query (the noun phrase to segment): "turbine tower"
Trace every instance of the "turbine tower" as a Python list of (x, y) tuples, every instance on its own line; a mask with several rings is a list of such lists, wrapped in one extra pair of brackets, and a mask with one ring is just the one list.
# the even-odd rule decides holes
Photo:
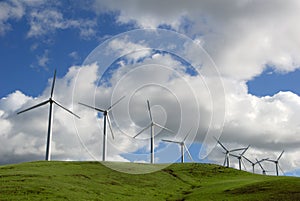
[(229, 155), (234, 157), (238, 159), (239, 163), (239, 170), (241, 170), (241, 164), (242, 162), (245, 168), (244, 161), (243, 163), (242, 158), (243, 156), (250, 146), (249, 144), (248, 147), (246, 147), (242, 153), (238, 155), (230, 153)]
[(230, 155), (232, 151), (233, 152), (244, 150), (248, 148), (247, 147), (245, 148), (239, 148), (230, 150), (225, 147), (216, 137), (214, 137), (215, 139), (218, 143), (225, 151), (226, 152), (222, 152), (225, 154), (225, 159), (223, 165), (224, 167), (226, 164), (226, 167), (229, 167), (230, 163), (229, 165), (229, 153)]
[(49, 112), (48, 129), (47, 142), (46, 149), (46, 153), (45, 160), (50, 161), (51, 159), (51, 149), (52, 133), (53, 115), (52, 116), (53, 110), (53, 103), (70, 113), (78, 118), (80, 118), (80, 117), (71, 111), (67, 109), (60, 104), (56, 101), (53, 98), (54, 89), (56, 77), (56, 69), (54, 72), (51, 91), (49, 99), (40, 103), (36, 105), (21, 111), (16, 114), (20, 114), (22, 113), (33, 109), (44, 105), (48, 103), (50, 104), (49, 108)]
[(98, 108), (82, 103), (79, 102), (79, 104), (84, 106), (95, 110), (99, 112), (103, 113), (104, 118), (103, 127), (103, 143), (102, 160), (105, 161), (106, 159), (106, 145), (107, 141), (106, 128), (106, 121), (108, 121), (108, 123), (111, 133), (113, 139), (114, 139), (114, 135), (112, 130), (111, 121), (109, 115), (109, 111), (111, 111), (111, 109), (123, 99), (126, 97), (124, 96), (117, 101), (106, 109), (106, 110)]
[(147, 100), (147, 104), (150, 120), (151, 121), (150, 124), (143, 129), (134, 136), (133, 138), (135, 138), (143, 132), (149, 128), (150, 128), (150, 136), (151, 134), (150, 142), (150, 146), (151, 158), (150, 161), (152, 165), (154, 162), (154, 131), (155, 133), (154, 128), (154, 126), (160, 127), (161, 128), (172, 133), (174, 133), (173, 131), (155, 122), (154, 121), (152, 117), (150, 106), (150, 104), (149, 100)]
[(181, 149), (181, 163), (184, 163), (184, 151), (185, 153), (184, 148), (188, 154), (189, 158), (193, 161), (194, 161), (188, 149), (185, 144), (185, 141), (189, 135), (192, 129), (191, 128), (187, 134), (186, 134), (185, 138), (181, 141), (168, 140), (162, 139), (162, 141), (167, 142), (179, 144)]
[(279, 163), (279, 159), (280, 159), (284, 152), (284, 150), (283, 150), (277, 159), (278, 160), (274, 160), (268, 159), (265, 161), (274, 162), (275, 164), (277, 177), (279, 174), (279, 173), (278, 169), (279, 167), (282, 172), (284, 174), (283, 170), (281, 168), (278, 163)]

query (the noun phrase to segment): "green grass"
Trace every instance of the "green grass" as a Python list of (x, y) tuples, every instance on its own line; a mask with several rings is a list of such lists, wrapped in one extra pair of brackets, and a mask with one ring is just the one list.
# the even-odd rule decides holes
[[(41, 161), (12, 165), (0, 166), (0, 200), (140, 200), (208, 200), (300, 200), (300, 178), (267, 176), (258, 175), (210, 164), (199, 164), (191, 163), (170, 165), (166, 168), (150, 174), (128, 174), (115, 171), (97, 162), (59, 162), (53, 161), (49, 162)], [(113, 163), (121, 168), (133, 170), (137, 169), (146, 168), (150, 170), (160, 165), (155, 165), (127, 163)], [(109, 164), (114, 162), (105, 162)]]

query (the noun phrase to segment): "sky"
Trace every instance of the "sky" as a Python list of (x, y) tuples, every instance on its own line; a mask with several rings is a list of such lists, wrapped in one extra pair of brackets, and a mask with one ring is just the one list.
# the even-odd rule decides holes
[[(223, 164), (224, 156), (222, 148), (215, 142), (214, 137), (219, 138), (229, 149), (251, 146), (244, 155), (251, 160), (266, 158), (276, 159), (283, 149), (285, 151), (279, 163), (286, 175), (300, 176), (300, 122), (300, 54), (300, 29), (298, 25), (300, 3), (296, 1), (268, 0), (264, 1), (238, 0), (215, 1), (207, 0), (198, 1), (164, 0), (145, 1), (135, 0), (118, 1), (112, 0), (64, 1), (24, 0), (0, 1), (0, 136), (0, 164), (7, 164), (44, 159), (49, 106), (43, 106), (19, 115), (16, 112), (39, 103), (49, 98), (54, 70), (58, 70), (54, 91), (54, 99), (81, 117), (77, 119), (60, 108), (54, 106), (52, 153), (52, 160), (101, 160), (102, 152), (103, 115), (77, 104), (81, 102), (101, 108), (107, 108), (125, 94), (125, 99), (113, 107), (110, 113), (115, 140), (108, 131), (108, 145), (107, 160), (114, 161), (149, 162), (149, 129), (133, 140), (133, 136), (150, 123), (146, 101), (149, 100), (154, 121), (174, 131), (170, 133), (159, 128), (155, 128), (155, 163), (171, 163), (180, 161), (180, 150), (178, 145), (162, 142), (161, 139), (182, 141), (190, 129), (186, 142), (194, 161)], [(262, 163), (270, 174), (275, 174), (275, 165), (269, 162)], [(237, 159), (231, 158), (231, 167), (238, 167)], [(246, 169), (251, 172), (251, 165), (245, 161)], [(185, 155), (186, 162), (192, 161)]]

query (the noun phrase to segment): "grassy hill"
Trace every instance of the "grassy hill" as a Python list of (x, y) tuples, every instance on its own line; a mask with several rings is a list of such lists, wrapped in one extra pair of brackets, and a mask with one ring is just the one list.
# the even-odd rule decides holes
[[(217, 165), (188, 163), (184, 164), (174, 164), (162, 170), (149, 174), (135, 175), (117, 172), (108, 168), (102, 164), (97, 162), (54, 162), (39, 161), (14, 165), (0, 166), (0, 200), (140, 200), (230, 200), (300, 200), (300, 178), (267, 176), (257, 175), (229, 168), (225, 168)], [(126, 163), (114, 163), (123, 168), (150, 168), (157, 165)]]

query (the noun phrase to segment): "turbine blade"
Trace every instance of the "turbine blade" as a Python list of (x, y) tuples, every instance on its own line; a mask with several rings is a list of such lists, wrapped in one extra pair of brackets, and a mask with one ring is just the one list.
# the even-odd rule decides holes
[(248, 145), (248, 146), (241, 154), (241, 156), (245, 154), (245, 152), (249, 149), (250, 145)]
[(79, 102), (78, 104), (82, 105), (95, 110), (100, 112), (104, 112), (106, 111), (95, 107), (90, 106), (86, 104), (82, 103)]
[(153, 122), (152, 113), (151, 115), (150, 103), (148, 99), (147, 101), (147, 105), (150, 118), (151, 122)]
[(249, 162), (249, 163), (254, 164), (252, 161), (244, 156), (241, 156)]
[(246, 165), (245, 164), (243, 160), (241, 159), (242, 164), (245, 170), (247, 171)]
[(192, 159), (190, 160), (194, 162), (194, 161), (188, 149), (184, 143), (184, 146), (186, 150), (186, 153), (187, 151), (189, 158)]
[(30, 110), (41, 106), (46, 104), (51, 100), (47, 100), (45, 101), (40, 103), (36, 105), (21, 111), (16, 114), (21, 114), (22, 113)]
[(53, 95), (54, 89), (56, 77), (56, 69), (55, 69), (52, 83), (51, 92), (50, 96), (52, 99)]
[(234, 152), (244, 150), (247, 148), (236, 148), (238, 149), (234, 149), (230, 150), (230, 152)]
[(280, 170), (283, 174), (285, 177), (285, 174), (281, 167), (280, 167), (278, 163), (278, 166)]
[(228, 149), (215, 137), (214, 137), (217, 142), (224, 150), (228, 151)]
[(146, 130), (151, 126), (153, 125), (151, 124), (149, 124), (149, 125), (136, 134), (133, 138), (135, 138), (139, 135)]
[(153, 123), (155, 125), (163, 129), (172, 133), (173, 133), (175, 132), (165, 127), (160, 125), (161, 124)]
[(190, 129), (183, 140), (184, 143), (185, 141), (189, 135), (192, 129), (191, 127)]
[(265, 159), (265, 161), (274, 162), (275, 163), (277, 161), (270, 159)]
[(113, 132), (110, 118), (108, 114), (106, 115), (107, 117), (108, 123), (111, 133), (113, 139), (114, 139), (114, 135)]
[(180, 144), (181, 142), (169, 140), (162, 139), (162, 141), (167, 142)]
[(123, 99), (125, 98), (125, 95), (123, 96), (110, 106), (107, 110), (108, 111), (109, 111)]
[(263, 171), (264, 171), (264, 169), (261, 164), (260, 162), (263, 160), (258, 161), (256, 158), (256, 160), (257, 162)]
[(63, 106), (57, 102), (53, 100), (54, 103), (63, 109), (75, 116), (80, 119), (80, 117), (68, 109)]
[(233, 154), (229, 153), (229, 155), (234, 157), (239, 158), (240, 156)]
[(283, 150), (280, 155), (277, 159), (278, 162), (279, 160), (283, 154), (284, 152), (284, 150)]

